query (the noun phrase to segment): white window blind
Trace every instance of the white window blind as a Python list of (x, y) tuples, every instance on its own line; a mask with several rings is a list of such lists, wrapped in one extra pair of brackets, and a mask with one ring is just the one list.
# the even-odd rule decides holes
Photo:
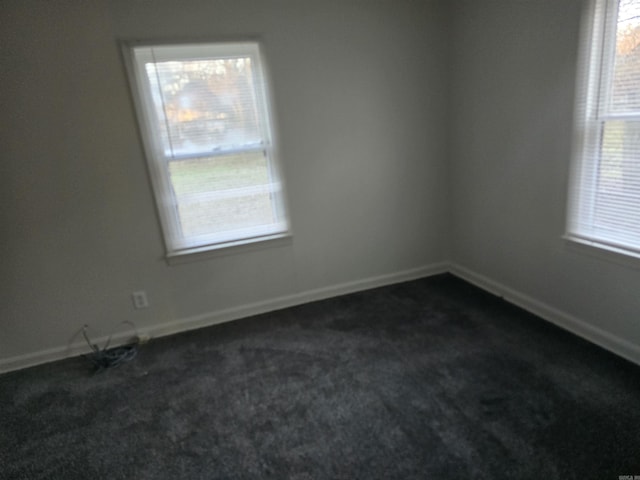
[(280, 179), (277, 168), (269, 110), (267, 86), (258, 44), (252, 42), (169, 45), (135, 45), (126, 47), (131, 80), (144, 142), (169, 256), (263, 239), (286, 233), (288, 228)]
[(636, 255), (640, 255), (640, 0), (595, 0), (591, 14), (588, 39), (584, 41), (583, 74), (580, 83), (576, 120), (577, 147), (575, 154), (569, 210), (568, 237), (603, 247)]

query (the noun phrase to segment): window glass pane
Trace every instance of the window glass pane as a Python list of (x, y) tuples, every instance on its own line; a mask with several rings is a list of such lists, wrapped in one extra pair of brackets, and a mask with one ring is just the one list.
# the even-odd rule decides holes
[(288, 224), (271, 133), (267, 86), (263, 73), (259, 45), (253, 42), (233, 43), (200, 43), (130, 47), (132, 67), (129, 73), (139, 96), (136, 100), (146, 151), (168, 251), (171, 256), (190, 253), (197, 249), (215, 249), (287, 234)]
[(640, 245), (640, 121), (609, 121), (603, 125), (602, 143), (598, 174), (598, 182), (594, 208), (594, 227), (604, 235), (610, 237), (614, 235), (619, 240), (624, 240), (633, 245)]
[(612, 108), (615, 112), (622, 113), (640, 112), (640, 0), (620, 0), (617, 23), (614, 68), (612, 82)]
[(254, 89), (253, 65), (250, 56), (218, 59), (173, 61), (146, 64), (145, 68), (153, 94), (158, 122), (165, 124), (157, 126), (161, 133), (164, 151), (166, 156), (179, 156), (254, 145), (259, 145), (263, 139)]
[(178, 213), (183, 235), (187, 237), (209, 234), (217, 234), (244, 228), (273, 224), (277, 220), (271, 201), (273, 186), (270, 181), (269, 169), (266, 157), (262, 151), (251, 152), (205, 158), (169, 161), (169, 174), (175, 194)]

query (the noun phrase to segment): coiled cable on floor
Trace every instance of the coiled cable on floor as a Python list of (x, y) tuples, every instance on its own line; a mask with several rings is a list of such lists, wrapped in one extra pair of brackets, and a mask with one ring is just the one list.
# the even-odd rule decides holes
[[(85, 355), (94, 365), (94, 373), (98, 373), (106, 369), (116, 367), (123, 363), (131, 360), (136, 357), (138, 349), (138, 342), (118, 347), (108, 348), (112, 337), (110, 334), (102, 350), (94, 343), (90, 341), (87, 331), (89, 327), (86, 323), (81, 330), (86, 341), (93, 353)], [(121, 323), (127, 323), (132, 325), (136, 333), (136, 339), (140, 338), (134, 323), (129, 321), (125, 321)]]

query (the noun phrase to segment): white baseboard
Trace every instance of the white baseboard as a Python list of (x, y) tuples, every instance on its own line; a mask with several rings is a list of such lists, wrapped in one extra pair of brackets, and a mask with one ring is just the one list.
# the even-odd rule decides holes
[(489, 292), (494, 294), (560, 327), (640, 366), (640, 346), (585, 322), (575, 317), (493, 280), (456, 264), (451, 264), (449, 268), (450, 273)]
[[(91, 349), (84, 340), (82, 342), (78, 341), (65, 346), (61, 346), (29, 353), (4, 359), (0, 359), (0, 374), (60, 360), (85, 354), (90, 353)], [(124, 345), (132, 339), (134, 335), (130, 332), (113, 334), (108, 345), (112, 347)], [(92, 342), (102, 347), (108, 341), (108, 336), (104, 336), (99, 338), (91, 338)], [(77, 338), (82, 335), (76, 335)]]
[[(448, 266), (447, 262), (442, 262), (417, 268), (394, 273), (377, 276), (306, 291), (222, 310), (197, 315), (143, 328), (144, 333), (154, 338), (214, 325), (301, 304), (365, 290), (448, 272)], [(83, 354), (91, 352), (88, 346), (84, 341), (78, 341), (66, 346), (62, 346), (8, 358), (0, 359), (0, 373), (12, 371)], [(132, 336), (131, 331), (112, 336), (110, 345), (115, 346), (121, 345), (130, 340)], [(103, 345), (108, 338), (105, 337), (91, 340), (99, 345)]]
[[(306, 291), (231, 308), (180, 319), (143, 328), (144, 333), (154, 338), (210, 326), (301, 304), (355, 292), (449, 272), (538, 316), (640, 366), (640, 346), (589, 324), (579, 319), (491, 279), (458, 265), (443, 262), (422, 267)], [(25, 354), (0, 360), (0, 374), (83, 354), (89, 353), (90, 349), (82, 340), (71, 344)], [(122, 345), (132, 338), (131, 331), (112, 336), (111, 346)], [(102, 346), (107, 337), (92, 340)]]
[(244, 305), (232, 308), (181, 319), (151, 327), (150, 336), (155, 337), (164, 336), (235, 320), (310, 302), (329, 298), (374, 288), (448, 272), (448, 263), (440, 263), (390, 274), (383, 275), (306, 291), (263, 301)]

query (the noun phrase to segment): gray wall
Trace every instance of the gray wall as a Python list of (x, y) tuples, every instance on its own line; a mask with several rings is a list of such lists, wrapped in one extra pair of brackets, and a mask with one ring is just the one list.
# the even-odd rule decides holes
[(451, 259), (483, 284), (505, 286), (519, 294), (522, 303), (537, 307), (566, 326), (640, 361), (640, 264), (619, 262), (615, 257), (601, 257), (588, 250), (573, 247), (561, 238), (564, 232), (567, 188), (572, 137), (572, 123), (580, 18), (584, 2), (577, 0), (496, 1), (459, 0), (452, 4), (452, 40), (453, 79), (450, 102)]
[[(3, 87), (0, 91), (2, 110), (2, 300), (0, 308), (0, 362), (7, 368), (63, 356), (68, 346), (80, 343), (79, 328), (89, 322), (95, 335), (112, 333), (122, 320), (133, 320), (144, 330), (188, 318), (207, 319), (210, 314), (283, 297), (344, 284), (354, 288), (380, 276), (391, 282), (395, 274), (426, 267), (446, 259), (445, 177), (446, 41), (444, 10), (435, 3), (404, 0), (285, 0), (170, 0), (60, 0), (52, 1), (4, 0), (0, 17)], [(127, 38), (233, 38), (252, 34), (262, 38), (271, 73), (294, 238), (284, 245), (174, 266), (164, 263), (162, 241), (117, 40)], [(136, 289), (147, 289), (152, 308), (134, 312), (129, 294)]]
[[(404, 278), (450, 259), (454, 271), (519, 301), (578, 332), (640, 361), (640, 278), (637, 267), (569, 246), (563, 240), (581, 0), (444, 0), (440, 2), (400, 0), (186, 0), (56, 0), (4, 0), (0, 20), (3, 82), (1, 139), (2, 301), (0, 305), (0, 370), (62, 356), (77, 342), (80, 325), (88, 322), (97, 334), (111, 333), (122, 320), (134, 320), (141, 328), (160, 333), (213, 320), (279, 304), (273, 299), (306, 300), (308, 292), (326, 294)], [(270, 65), (294, 237), (292, 243), (169, 267), (163, 260), (163, 247), (117, 40), (131, 38), (236, 37), (241, 34), (261, 36)], [(147, 289), (152, 307), (134, 312), (129, 295), (134, 290)]]

